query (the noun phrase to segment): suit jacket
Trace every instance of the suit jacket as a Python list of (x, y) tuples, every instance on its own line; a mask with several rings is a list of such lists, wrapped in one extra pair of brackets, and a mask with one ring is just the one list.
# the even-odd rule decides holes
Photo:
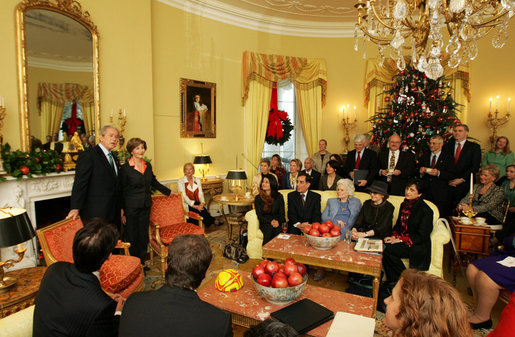
[(81, 153), (77, 161), (75, 177), (71, 197), (71, 209), (78, 209), (82, 219), (86, 221), (94, 217), (100, 217), (111, 223), (119, 224), (120, 220), (120, 201), (119, 180), (117, 175), (114, 171), (99, 145)]
[(296, 186), (291, 184), (290, 181), (290, 172), (286, 172), (282, 177), (282, 189), (295, 189)]
[[(433, 210), (426, 204), (422, 198), (419, 198), (412, 207), (407, 223), (407, 230), (413, 245), (410, 249), (409, 256), (409, 267), (421, 270), (428, 270), (431, 259), (431, 242), (430, 235), (433, 229)], [(401, 233), (401, 217), (400, 214), (393, 229), (394, 232)], [(403, 204), (401, 204), (402, 209)]]
[[(473, 142), (467, 140), (461, 150), (458, 161), (454, 168), (454, 178), (461, 178), (466, 181), (454, 188), (454, 198), (457, 202), (466, 195), (469, 188), (471, 172), (475, 174), (479, 171), (481, 160), (481, 149), (479, 145)], [(449, 143), (445, 144), (442, 151), (448, 153), (453, 159), (453, 164), (454, 162), (455, 141), (453, 138)]]
[(120, 337), (143, 336), (168, 336), (195, 337), (199, 336), (222, 337), (229, 337), (233, 335), (230, 315), (210, 304), (201, 300), (195, 291), (176, 288), (165, 285), (159, 289), (151, 291), (133, 293), (126, 301), (120, 323)]
[(147, 162), (147, 166), (143, 175), (127, 162), (121, 166), (119, 174), (120, 178), (120, 183), (122, 198), (122, 207), (143, 208), (150, 207), (152, 203), (151, 192), (152, 187), (158, 190), (165, 195), (170, 195), (171, 190), (159, 183), (153, 173), (151, 164)]
[(300, 234), (300, 230), (295, 230), (293, 224), (306, 222), (310, 223), (319, 222), (321, 221), (321, 195), (308, 189), (305, 205), (303, 207), (300, 193), (296, 191), (290, 192), (288, 195), (288, 209), (287, 213), (290, 226), (290, 232)]
[[(415, 160), (414, 156), (411, 152), (405, 151), (400, 151), (398, 160), (395, 169), (401, 170), (401, 174), (397, 176), (393, 175), (392, 180), (389, 184), (389, 190), (390, 194), (395, 195), (399, 195), (404, 196), (406, 182), (415, 174)], [(379, 170), (388, 169), (389, 165), (389, 149), (387, 148), (381, 151), (378, 157), (379, 166)], [(387, 177), (380, 175), (378, 179), (387, 182)]]
[(311, 174), (308, 174), (305, 169), (300, 172), (303, 172), (310, 176), (311, 178), (311, 180), (310, 189), (314, 190), (318, 190), (319, 188), (319, 184), (321, 176), (321, 173), (315, 170), (315, 169), (311, 169)]
[(35, 302), (33, 330), (33, 336), (116, 336), (118, 331), (119, 316), (114, 316), (116, 304), (102, 289), (98, 278), (92, 273), (80, 273), (73, 264), (66, 262), (56, 262), (48, 268), (42, 280)]
[[(442, 203), (448, 203), (451, 199), (448, 182), (454, 178), (454, 158), (447, 153), (441, 151), (436, 162), (435, 168), (440, 171), (440, 175), (435, 176), (425, 173), (421, 175), (424, 185), (424, 198), (438, 205)], [(431, 168), (431, 152), (425, 154), (420, 158), (417, 170), (421, 167)]]
[[(373, 151), (365, 148), (363, 151), (359, 166), (359, 170), (369, 170), (366, 180), (367, 180), (367, 186), (371, 185), (374, 179), (377, 174), (378, 170), (377, 154)], [(356, 150), (351, 150), (347, 155), (347, 156), (344, 168), (344, 173), (343, 178), (350, 178), (350, 173), (355, 169), (356, 159)]]

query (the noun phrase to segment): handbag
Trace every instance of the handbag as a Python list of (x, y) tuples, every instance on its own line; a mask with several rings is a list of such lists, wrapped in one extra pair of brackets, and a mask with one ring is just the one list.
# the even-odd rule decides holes
[(240, 264), (247, 262), (249, 258), (244, 247), (239, 244), (235, 242), (231, 242), (226, 245), (224, 249), (223, 256), (227, 258), (235, 261)]

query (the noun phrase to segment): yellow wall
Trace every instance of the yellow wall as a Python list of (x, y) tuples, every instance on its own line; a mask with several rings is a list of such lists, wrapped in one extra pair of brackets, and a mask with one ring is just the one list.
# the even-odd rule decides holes
[[(200, 152), (200, 142), (204, 147), (204, 153), (211, 155), (213, 162), (209, 175), (221, 175), (234, 168), (236, 155), (244, 152), (244, 113), (241, 103), (241, 58), (244, 50), (307, 57), (323, 57), (327, 60), (328, 78), (327, 102), (322, 123), (322, 134), (328, 140), (330, 152), (341, 152), (343, 148), (343, 130), (337, 110), (345, 103), (358, 106), (358, 125), (350, 135), (367, 130), (366, 109), (363, 105), (363, 84), (365, 63), (361, 51), (353, 52), (353, 39), (330, 39), (283, 36), (253, 31), (199, 17), (156, 1), (146, 0), (131, 1), (115, 0), (108, 1), (80, 0), (83, 8), (89, 12), (100, 32), (100, 66), (102, 123), (107, 123), (112, 109), (125, 108), (127, 112), (127, 124), (126, 137), (139, 136), (147, 141), (149, 148), (147, 155), (152, 159), (158, 179), (173, 179), (182, 175), (182, 163), (193, 160), (193, 155)], [(507, 95), (515, 95), (515, 71), (511, 57), (515, 52), (515, 41), (512, 36), (502, 50), (493, 49), (489, 38), (480, 41), (479, 56), (471, 65), (471, 98), (469, 120), (472, 135), (485, 144), (489, 134), (485, 123), (489, 97), (499, 94), (505, 100)], [(217, 137), (213, 139), (180, 139), (179, 81), (180, 77), (217, 83)], [(16, 149), (20, 145), (17, 94), (14, 10), (17, 0), (2, 0), (0, 4), (0, 43), (3, 47), (0, 56), (0, 70), (2, 77), (0, 84), (0, 96), (5, 96), (8, 113), (3, 131), (6, 140)], [(512, 122), (499, 130), (499, 134), (511, 134), (515, 129)], [(378, 57), (374, 47), (369, 47), (368, 57)]]
[(34, 136), (43, 142), (44, 145), (46, 135), (43, 130), (41, 123), (41, 116), (38, 110), (37, 103), (38, 85), (40, 82), (61, 83), (74, 83), (93, 87), (93, 76), (91, 72), (78, 72), (62, 71), (44, 68), (28, 67), (28, 80), (29, 111), (30, 115), (29, 117), (31, 132), (31, 136)]

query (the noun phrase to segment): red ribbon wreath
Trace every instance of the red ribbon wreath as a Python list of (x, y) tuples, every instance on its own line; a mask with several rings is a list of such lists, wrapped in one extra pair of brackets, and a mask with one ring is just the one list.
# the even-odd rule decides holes
[(287, 112), (281, 111), (278, 109), (278, 105), (277, 88), (273, 88), (272, 91), (270, 106), (268, 123), (267, 132), (267, 137), (273, 137), (279, 140), (283, 137), (283, 126), (282, 121), (286, 120), (288, 116)]

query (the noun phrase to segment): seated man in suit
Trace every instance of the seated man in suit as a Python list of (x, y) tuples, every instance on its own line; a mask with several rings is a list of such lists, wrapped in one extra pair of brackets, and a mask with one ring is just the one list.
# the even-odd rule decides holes
[[(353, 180), (356, 188), (356, 191), (365, 192), (366, 188), (371, 185), (377, 173), (378, 168), (377, 159), (377, 154), (372, 150), (365, 148), (366, 140), (366, 136), (363, 134), (354, 135), (354, 144), (355, 150), (353, 150), (348, 153), (343, 172), (344, 172), (344, 178), (349, 178)], [(366, 175), (365, 179), (359, 179), (358, 181), (354, 181), (354, 175), (354, 170), (364, 170), (368, 171)]]
[(313, 162), (312, 158), (309, 157), (305, 159), (304, 164), (305, 170), (304, 168), (303, 172), (307, 173), (305, 174), (311, 177), (311, 186), (310, 186), (312, 190), (318, 190), (319, 188), (319, 182), (321, 175), (321, 173), (313, 169)]
[(321, 197), (318, 193), (310, 191), (311, 179), (305, 172), (300, 172), (297, 177), (296, 191), (290, 192), (288, 195), (288, 211), (289, 227), (288, 232), (294, 234), (302, 234), (301, 230), (305, 225), (321, 221)]
[(419, 173), (422, 179), (424, 186), (423, 198), (432, 202), (436, 205), (440, 213), (440, 217), (447, 217), (450, 213), (451, 207), (450, 189), (448, 185), (449, 181), (453, 178), (453, 158), (447, 153), (442, 152), (443, 142), (443, 138), (439, 135), (433, 135), (430, 139), (429, 145), (431, 152), (425, 154), (420, 158), (419, 165)]
[(454, 126), (453, 133), (454, 139), (444, 145), (442, 151), (448, 154), (454, 158), (454, 179), (449, 181), (451, 196), (454, 206), (458, 204), (464, 196), (468, 193), (470, 184), (471, 173), (475, 175), (479, 170), (481, 162), (481, 150), (480, 145), (467, 140), (469, 129), (467, 125), (463, 124)]
[(400, 136), (394, 133), (389, 139), (388, 144), (388, 148), (384, 149), (380, 152), (378, 157), (379, 169), (379, 179), (388, 183), (388, 190), (389, 194), (403, 196), (407, 182), (415, 173), (415, 156), (409, 151), (401, 151), (400, 146), (402, 142)]
[(123, 306), (124, 300), (120, 295), (115, 296), (116, 301), (107, 295), (100, 286), (98, 271), (102, 265), (109, 257), (116, 244), (118, 237), (117, 231), (114, 227), (99, 219), (93, 219), (76, 233), (73, 242), (73, 254), (74, 264), (66, 262), (57, 262), (49, 266), (42, 280), (35, 302), (33, 330), (33, 336), (118, 336), (119, 315)]
[(166, 284), (158, 290), (134, 293), (127, 300), (120, 324), (120, 337), (135, 336), (179, 336), (183, 337), (204, 336), (219, 337), (233, 336), (231, 315), (200, 299), (196, 292), (204, 277), (212, 258), (212, 252), (208, 241), (203, 235), (182, 235), (175, 238), (168, 247), (168, 253), (166, 277)]

